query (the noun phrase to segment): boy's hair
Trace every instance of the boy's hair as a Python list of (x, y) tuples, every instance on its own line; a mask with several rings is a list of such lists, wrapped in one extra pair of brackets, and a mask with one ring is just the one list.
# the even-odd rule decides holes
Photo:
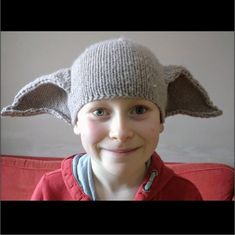
[(161, 65), (153, 53), (147, 48), (137, 43), (127, 39), (121, 38), (104, 41), (94, 44), (89, 47), (78, 57), (70, 68), (62, 69), (48, 75), (43, 76), (31, 82), (21, 89), (16, 96), (12, 105), (5, 107), (1, 112), (1, 116), (30, 116), (44, 113), (48, 113), (69, 123), (74, 125), (76, 121), (77, 112), (86, 104), (90, 102), (105, 99), (110, 99), (122, 97), (127, 98), (134, 98), (136, 97), (146, 99), (156, 104), (160, 110), (161, 118), (161, 122), (164, 122), (165, 117), (176, 114), (185, 114), (197, 117), (214, 117), (222, 114), (221, 110), (214, 106), (205, 89), (194, 79), (189, 71), (182, 66), (171, 65), (165, 66)]

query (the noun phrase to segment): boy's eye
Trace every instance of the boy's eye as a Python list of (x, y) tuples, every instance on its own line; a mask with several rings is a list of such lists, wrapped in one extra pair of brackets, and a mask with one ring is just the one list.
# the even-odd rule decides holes
[(136, 107), (135, 105), (133, 112), (134, 114), (138, 114), (138, 115), (146, 113), (148, 110), (148, 108), (142, 105), (137, 105)]
[(103, 108), (100, 108), (96, 109), (93, 113), (94, 115), (99, 117), (102, 116), (107, 115), (107, 113)]

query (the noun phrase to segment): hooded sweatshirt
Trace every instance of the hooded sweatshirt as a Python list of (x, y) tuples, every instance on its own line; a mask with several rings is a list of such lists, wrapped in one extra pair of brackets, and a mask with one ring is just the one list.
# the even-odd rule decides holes
[[(67, 158), (62, 161), (60, 169), (44, 174), (34, 190), (31, 200), (96, 200), (95, 197), (94, 187), (91, 175), (91, 167), (89, 161), (84, 158), (84, 153), (79, 155), (74, 155)], [(151, 157), (151, 159), (148, 170), (133, 199), (134, 200), (202, 200), (202, 197), (199, 191), (193, 183), (186, 179), (174, 173), (174, 171), (167, 167), (156, 152)], [(78, 160), (83, 158), (83, 161)]]

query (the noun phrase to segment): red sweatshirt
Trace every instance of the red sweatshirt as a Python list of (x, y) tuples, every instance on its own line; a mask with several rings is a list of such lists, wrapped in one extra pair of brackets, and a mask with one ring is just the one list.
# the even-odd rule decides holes
[[(186, 179), (180, 176), (175, 174), (170, 168), (166, 167), (164, 163), (156, 153), (154, 153), (147, 173), (143, 181), (133, 199), (134, 200), (202, 200), (201, 194), (193, 183)], [(72, 167), (72, 162), (75, 155), (63, 160), (61, 164), (61, 168), (57, 170), (47, 173), (42, 177), (35, 189), (32, 196), (31, 200), (93, 200), (83, 192), (82, 188), (74, 177)]]

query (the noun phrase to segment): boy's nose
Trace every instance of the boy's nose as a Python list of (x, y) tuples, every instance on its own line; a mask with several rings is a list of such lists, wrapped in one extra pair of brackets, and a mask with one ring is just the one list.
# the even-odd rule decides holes
[(121, 142), (123, 142), (127, 140), (128, 139), (132, 138), (134, 134), (133, 130), (130, 125), (130, 124), (127, 119), (119, 116), (115, 118), (114, 118), (111, 123), (110, 127), (109, 136), (112, 139), (117, 140)]

